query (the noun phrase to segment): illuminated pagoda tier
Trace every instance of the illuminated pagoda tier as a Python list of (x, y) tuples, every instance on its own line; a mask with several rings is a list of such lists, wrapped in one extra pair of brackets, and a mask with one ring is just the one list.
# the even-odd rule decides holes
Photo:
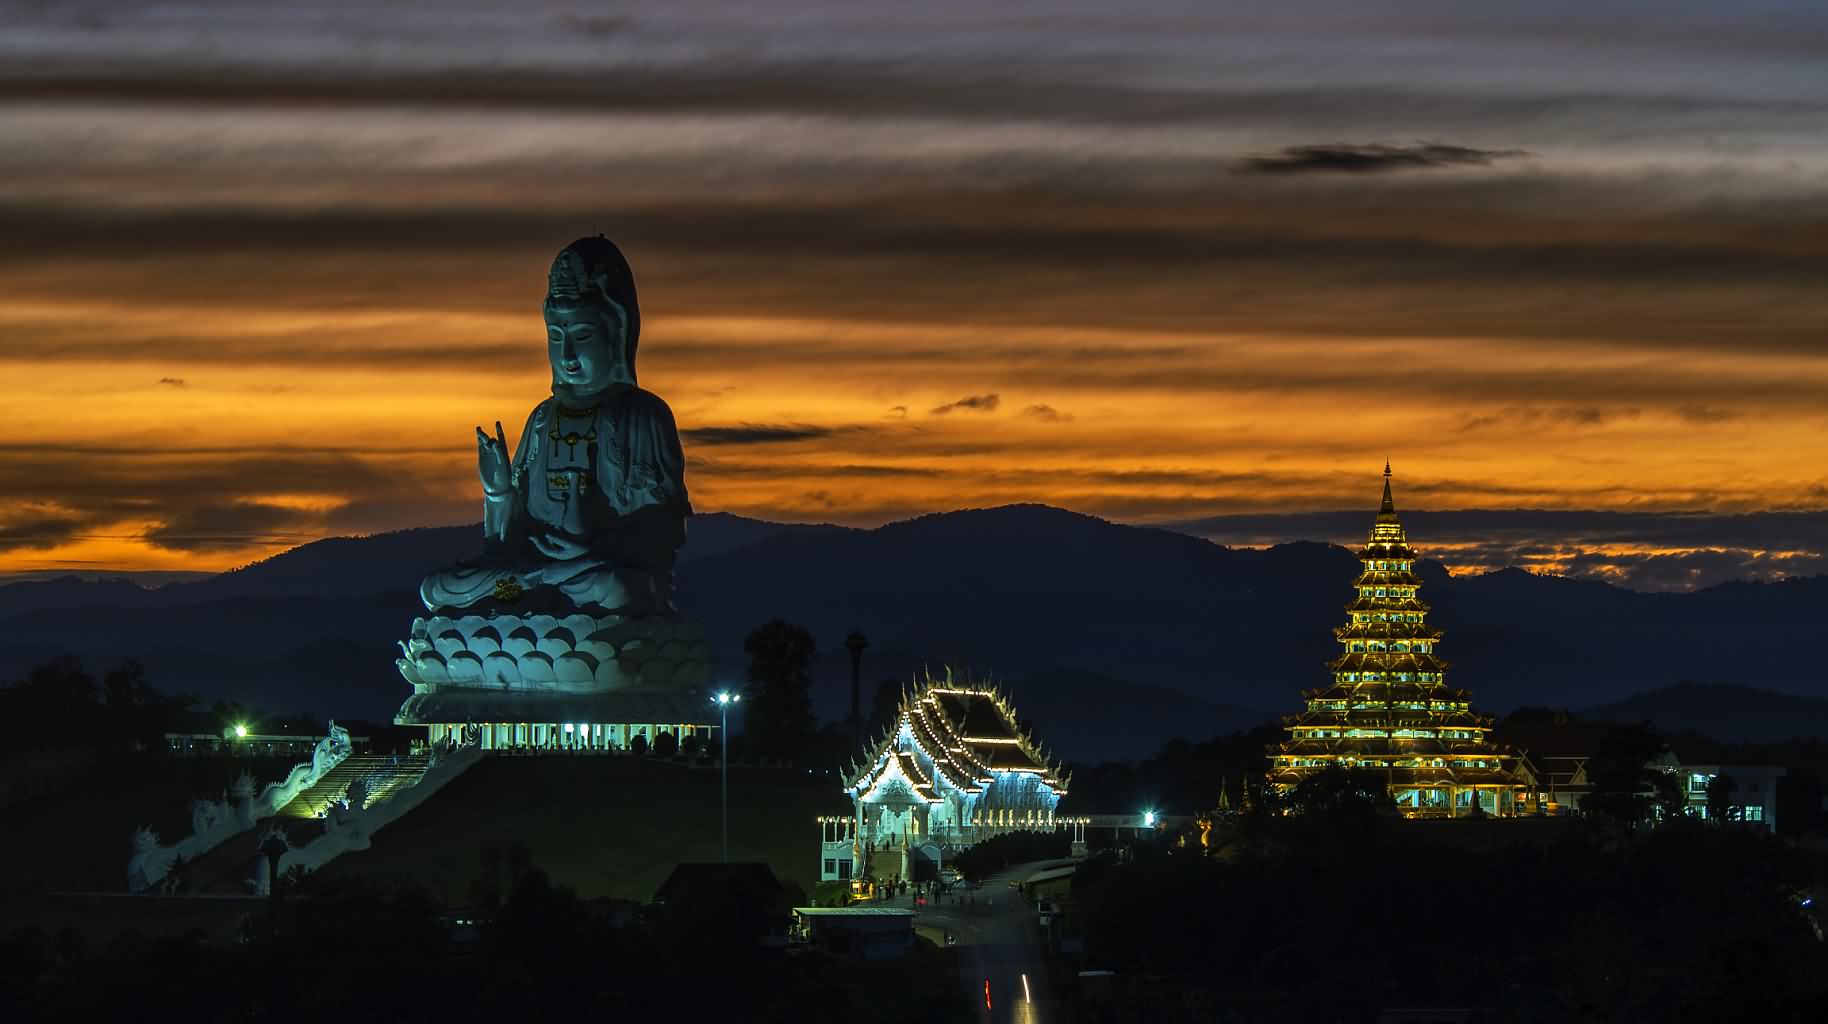
[(846, 768), (841, 781), (854, 806), (852, 816), (820, 819), (824, 830), (822, 879), (864, 877), (917, 879), (937, 867), (938, 858), (996, 835), (1016, 830), (1054, 830), (1056, 806), (1068, 788), (1064, 771), (1019, 724), (1014, 709), (997, 688), (972, 682), (957, 682), (949, 669), (942, 681), (925, 674), (903, 692), (894, 727), (866, 746), (862, 759)]
[(1341, 656), (1328, 663), (1334, 679), (1331, 688), (1305, 691), (1306, 711), (1284, 717), (1290, 738), (1273, 748), (1269, 782), (1284, 793), (1328, 765), (1374, 770), (1387, 778), (1391, 796), (1405, 814), (1412, 817), (1459, 816), (1473, 813), (1474, 803), (1486, 814), (1514, 815), (1533, 786), (1518, 758), (1487, 740), (1494, 719), (1471, 711), (1468, 691), (1446, 687), (1446, 663), (1436, 652), (1443, 633), (1428, 623), (1429, 606), (1418, 597), (1421, 580), (1415, 571), (1416, 558), (1394, 507), (1388, 464), (1381, 507), (1360, 558), (1363, 564), (1346, 625), (1335, 630)]

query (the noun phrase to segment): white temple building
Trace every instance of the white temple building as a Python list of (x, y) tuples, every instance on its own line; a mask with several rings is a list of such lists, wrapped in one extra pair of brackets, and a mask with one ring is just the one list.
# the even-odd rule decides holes
[(867, 747), (862, 760), (846, 768), (842, 782), (855, 807), (852, 816), (822, 818), (822, 881), (867, 877), (915, 879), (936, 867), (946, 854), (1008, 831), (1052, 831), (1057, 827), (1056, 808), (1069, 782), (1062, 769), (1019, 725), (1014, 709), (996, 687), (955, 680), (949, 670), (942, 682), (926, 676), (903, 695), (894, 727)]

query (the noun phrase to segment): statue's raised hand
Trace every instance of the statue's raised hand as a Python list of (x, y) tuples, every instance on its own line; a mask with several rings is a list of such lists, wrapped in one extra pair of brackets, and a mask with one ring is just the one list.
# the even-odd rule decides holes
[(510, 493), (512, 483), (511, 479), (510, 456), (501, 424), (497, 420), (495, 437), (490, 437), (479, 425), (476, 430), (479, 447), (479, 470), (485, 494), (491, 497), (504, 497)]

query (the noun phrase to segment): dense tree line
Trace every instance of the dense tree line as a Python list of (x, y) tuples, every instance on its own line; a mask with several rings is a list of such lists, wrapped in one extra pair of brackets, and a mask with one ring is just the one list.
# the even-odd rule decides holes
[(1081, 868), (1073, 887), (1088, 948), (1087, 964), (1160, 980), (1110, 1019), (1371, 1020), (1391, 1006), (1487, 1007), (1493, 1021), (1709, 1021), (1725, 1019), (1804, 1021), (1828, 1019), (1828, 957), (1809, 900), (1824, 865), (1758, 829), (1713, 827), (1684, 817), (1635, 833), (1591, 820), (1407, 822), (1348, 810), (1248, 819), (1220, 833), (1212, 855), (1167, 843), (1139, 848), (1128, 866), (1096, 861)]
[[(132, 1020), (358, 1022), (576, 1020), (601, 1021), (718, 1020), (756, 1022), (851, 1021), (958, 1021), (970, 1019), (952, 970), (920, 959), (877, 967), (812, 955), (790, 957), (757, 944), (752, 917), (734, 908), (671, 923), (626, 904), (584, 900), (554, 883), (522, 854), (509, 853), (480, 865), (470, 907), (447, 911), (416, 890), (382, 892), (360, 882), (304, 880), (270, 914), (264, 905), (252, 910), (238, 943), (191, 938), (149, 938), (133, 930), (96, 944), (73, 931), (20, 930), (0, 941), (0, 1021)], [(881, 1001), (885, 989), (896, 993), (892, 1005)]]
[(152, 687), (139, 660), (128, 658), (104, 674), (99, 683), (74, 656), (63, 656), (38, 666), (25, 678), (0, 689), (0, 719), (11, 726), (6, 751), (78, 747), (109, 754), (157, 749), (178, 715), (193, 703), (194, 697), (164, 695)]

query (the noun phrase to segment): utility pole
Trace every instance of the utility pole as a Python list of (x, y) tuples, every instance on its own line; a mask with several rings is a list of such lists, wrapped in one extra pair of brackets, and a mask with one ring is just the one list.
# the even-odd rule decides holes
[(728, 863), (728, 710), (730, 705), (740, 701), (740, 695), (725, 691), (719, 693), (711, 699), (720, 707), (722, 752), (720, 759), (721, 785), (721, 858), (723, 863)]
[(863, 707), (859, 702), (859, 689), (863, 688), (863, 650), (870, 645), (870, 638), (857, 629), (852, 629), (849, 636), (845, 636), (845, 649), (850, 652), (850, 730), (852, 742), (863, 743)]
[(868, 644), (867, 637), (858, 630), (853, 630), (846, 639), (845, 646), (850, 655), (852, 672), (851, 677), (851, 706), (850, 717), (853, 730), (853, 745), (860, 745), (862, 741), (862, 725), (860, 707), (860, 680), (862, 655)]

